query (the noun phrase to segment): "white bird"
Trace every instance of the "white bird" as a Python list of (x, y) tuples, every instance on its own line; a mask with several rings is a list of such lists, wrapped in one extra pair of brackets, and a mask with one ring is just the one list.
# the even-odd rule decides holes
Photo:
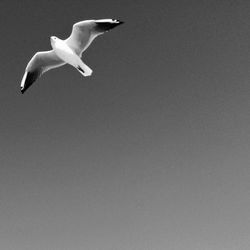
[(73, 25), (72, 31), (70, 36), (66, 39), (62, 40), (55, 36), (51, 36), (50, 39), (52, 50), (48, 51), (37, 52), (31, 59), (27, 65), (24, 75), (21, 82), (21, 93), (24, 93), (42, 74), (51, 69), (59, 67), (65, 64), (69, 64), (76, 68), (84, 77), (92, 75), (92, 71), (81, 59), (82, 54), (89, 46), (96, 37), (103, 34), (113, 28), (123, 23), (123, 22), (118, 20), (112, 19), (100, 19), (98, 20), (87, 20), (78, 22)]

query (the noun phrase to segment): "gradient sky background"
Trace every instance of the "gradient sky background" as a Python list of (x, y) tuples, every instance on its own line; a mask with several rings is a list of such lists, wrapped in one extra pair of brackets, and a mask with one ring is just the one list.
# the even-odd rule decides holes
[[(230, 0), (142, 0), (125, 1), (120, 0), (42, 1), (19, 1), (0, 0), (1, 37), (0, 64), (0, 235), (0, 248), (6, 250), (188, 250), (230, 250), (249, 249), (250, 243), (250, 33), (250, 1)], [(20, 82), (27, 64), (35, 52), (50, 49), (49, 36), (54, 35), (64, 39), (70, 34), (73, 22), (95, 18), (116, 18), (127, 22), (96, 40), (83, 56), (83, 61), (94, 70), (92, 77), (84, 78), (70, 65), (51, 71), (38, 80), (23, 96), (20, 92)]]

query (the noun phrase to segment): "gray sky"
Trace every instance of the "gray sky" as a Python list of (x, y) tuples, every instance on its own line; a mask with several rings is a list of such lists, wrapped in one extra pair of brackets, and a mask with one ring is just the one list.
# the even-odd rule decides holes
[[(175, 250), (223, 250), (248, 249), (250, 244), (250, 168), (250, 97), (249, 1), (214, 0), (126, 1), (117, 0), (53, 1), (22, 1), (14, 3), (6, 0), (1, 0), (0, 5), (1, 36), (0, 67), (1, 78), (0, 104), (0, 248), (7, 250)], [(45, 73), (23, 96), (20, 92), (20, 83), (26, 65), (35, 52), (50, 49), (49, 35), (55, 35), (63, 39), (70, 34), (73, 23), (83, 19), (114, 18), (124, 20), (125, 24), (95, 40), (83, 56), (83, 61), (93, 69), (93, 75), (85, 79), (70, 65)]]

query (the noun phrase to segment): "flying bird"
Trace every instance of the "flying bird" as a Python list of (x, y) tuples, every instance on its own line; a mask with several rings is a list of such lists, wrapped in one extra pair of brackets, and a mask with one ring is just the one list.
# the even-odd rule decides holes
[(70, 64), (79, 71), (82, 75), (86, 77), (92, 75), (92, 69), (83, 62), (81, 58), (83, 53), (89, 46), (95, 38), (123, 23), (122, 21), (114, 19), (100, 19), (96, 20), (87, 20), (78, 22), (74, 24), (72, 30), (71, 35), (67, 39), (63, 40), (55, 36), (50, 36), (50, 42), (53, 50), (47, 51), (36, 52), (27, 65), (26, 69), (21, 82), (21, 93), (23, 93), (44, 73), (52, 69), (57, 68), (66, 64)]

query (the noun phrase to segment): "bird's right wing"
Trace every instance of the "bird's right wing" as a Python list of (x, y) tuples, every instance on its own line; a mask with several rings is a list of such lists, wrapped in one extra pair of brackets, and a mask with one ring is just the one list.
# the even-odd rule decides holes
[(65, 64), (65, 62), (60, 59), (55, 53), (52, 49), (49, 51), (37, 52), (31, 59), (28, 64), (25, 70), (25, 72), (21, 82), (21, 92), (24, 93), (41, 75), (47, 71), (51, 69), (59, 67)]
[(82, 54), (88, 47), (96, 37), (123, 23), (124, 22), (114, 19), (100, 19), (96, 20), (87, 20), (78, 22), (74, 24), (72, 30), (71, 34), (65, 41), (68, 46), (79, 56), (81, 57)]
[(81, 21), (74, 24), (72, 30), (71, 34), (65, 41), (68, 46), (78, 55), (81, 57), (82, 52), (88, 48), (88, 47), (96, 36), (97, 35), (93, 33), (93, 28), (96, 26), (95, 21), (96, 20), (84, 20), (86, 21)]

